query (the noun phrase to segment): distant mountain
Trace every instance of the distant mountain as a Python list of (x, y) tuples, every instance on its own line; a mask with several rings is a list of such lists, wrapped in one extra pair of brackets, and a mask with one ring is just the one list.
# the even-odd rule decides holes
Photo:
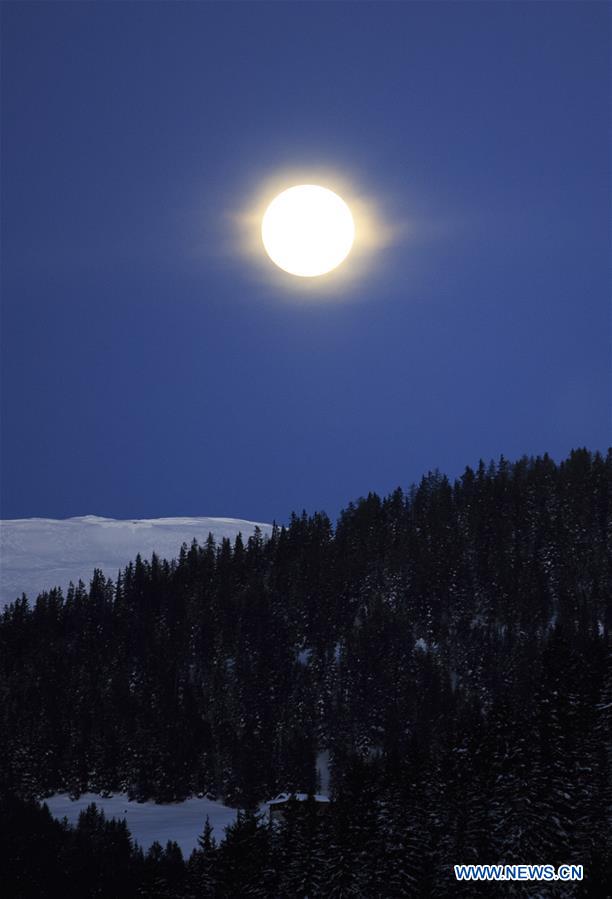
[(123, 520), (89, 515), (62, 520), (38, 518), (6, 520), (0, 522), (0, 608), (25, 592), (32, 602), (41, 591), (58, 586), (65, 590), (71, 580), (75, 585), (80, 578), (88, 585), (95, 567), (99, 568), (109, 577), (115, 579), (119, 569), (133, 561), (138, 553), (148, 559), (154, 551), (160, 558), (176, 558), (183, 543), (191, 544), (194, 538), (202, 544), (211, 532), (217, 542), (226, 537), (233, 541), (239, 532), (246, 541), (257, 525), (265, 535), (271, 532), (271, 525), (232, 518), (178, 517), (153, 519)]

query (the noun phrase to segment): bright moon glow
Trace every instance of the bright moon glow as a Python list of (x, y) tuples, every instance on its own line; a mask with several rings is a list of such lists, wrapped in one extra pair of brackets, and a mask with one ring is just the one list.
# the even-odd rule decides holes
[(305, 184), (286, 189), (270, 203), (263, 217), (261, 229), (264, 248), (273, 262), (288, 273), (302, 277), (310, 277), (322, 275), (337, 267), (347, 256), (351, 249), (355, 233), (353, 218), (347, 205), (335, 192), (320, 186)]

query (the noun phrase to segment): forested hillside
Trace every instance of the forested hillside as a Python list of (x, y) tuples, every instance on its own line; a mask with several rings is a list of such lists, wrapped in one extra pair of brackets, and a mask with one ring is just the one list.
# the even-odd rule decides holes
[(453, 862), (583, 863), (588, 880), (581, 886), (546, 887), (541, 895), (608, 895), (612, 876), (612, 663), (612, 457), (579, 450), (559, 465), (546, 456), (468, 469), (454, 484), (435, 472), (405, 494), (399, 489), (384, 499), (372, 494), (347, 507), (334, 528), (325, 514), (293, 516), (288, 527), (275, 528), (271, 538), (184, 547), (177, 561), (136, 559), (114, 584), (95, 572), (90, 586), (43, 594), (30, 604), (25, 597), (5, 610), (0, 627), (0, 778), (3, 791), (27, 799), (66, 789), (73, 793), (127, 790), (133, 797), (170, 801), (203, 791), (249, 811), (281, 790), (315, 791), (317, 752), (331, 750), (333, 803), (325, 824), (301, 819), (303, 848), (316, 841), (322, 885), (265, 888), (250, 894), (246, 868), (238, 895), (433, 896), (477, 894), (476, 885), (450, 883)]

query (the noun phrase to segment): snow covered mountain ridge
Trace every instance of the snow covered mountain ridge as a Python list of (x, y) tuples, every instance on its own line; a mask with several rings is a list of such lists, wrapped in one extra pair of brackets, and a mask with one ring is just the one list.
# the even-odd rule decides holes
[(229, 518), (195, 517), (176, 517), (151, 519), (123, 520), (88, 515), (66, 519), (27, 518), (0, 521), (0, 608), (25, 592), (32, 603), (40, 592), (59, 586), (65, 591), (70, 581), (76, 584), (79, 579), (88, 584), (95, 568), (100, 568), (107, 577), (116, 578), (118, 571), (140, 554), (144, 560), (154, 552), (161, 558), (176, 559), (183, 543), (190, 545), (194, 538), (202, 545), (211, 533), (217, 542), (226, 537), (233, 541), (240, 532), (246, 541), (258, 526), (264, 535), (268, 535), (273, 527), (269, 524)]

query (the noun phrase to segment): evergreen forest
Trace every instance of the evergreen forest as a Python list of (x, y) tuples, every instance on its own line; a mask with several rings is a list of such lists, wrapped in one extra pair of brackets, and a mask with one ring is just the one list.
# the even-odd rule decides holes
[[(5, 834), (0, 861), (0, 894), (9, 897), (315, 897), (576, 896), (611, 897), (612, 889), (612, 449), (605, 455), (578, 448), (560, 463), (545, 456), (482, 463), (453, 482), (437, 471), (383, 498), (371, 493), (346, 507), (335, 524), (323, 512), (295, 514), (267, 540), (258, 532), (245, 541), (184, 545), (175, 560), (137, 558), (112, 581), (96, 569), (90, 582), (15, 600), (0, 617), (0, 830)], [(199, 847), (188, 860), (173, 842), (141, 851), (122, 822), (109, 821), (92, 805), (73, 827), (52, 818), (43, 799), (57, 792), (127, 793), (131, 798), (166, 803), (207, 794), (241, 811), (218, 845), (203, 820)], [(454, 863), (539, 863), (584, 865), (583, 883), (459, 884), (452, 875)], [(258, 807), (281, 791), (318, 792), (317, 756), (330, 754), (330, 809), (323, 815), (313, 800), (290, 803), (283, 824), (271, 825)]]

